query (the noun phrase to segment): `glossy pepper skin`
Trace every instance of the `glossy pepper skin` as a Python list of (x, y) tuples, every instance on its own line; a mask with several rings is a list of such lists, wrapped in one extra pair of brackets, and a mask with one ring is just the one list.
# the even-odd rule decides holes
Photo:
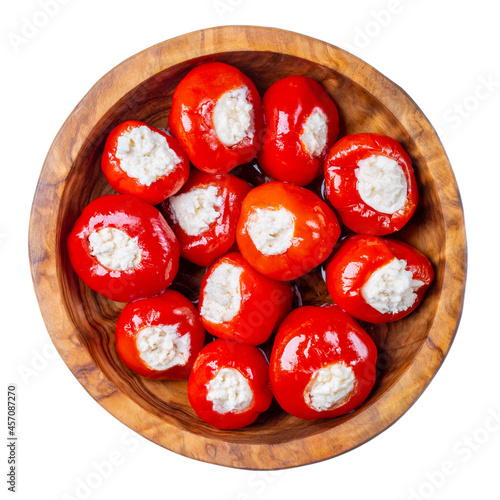
[[(352, 317), (335, 305), (327, 305), (322, 307), (306, 306), (295, 309), (282, 323), (277, 333), (270, 360), (270, 375), (272, 391), (281, 407), (290, 414), (302, 419), (330, 418), (345, 414), (359, 407), (368, 396), (375, 382), (376, 372), (377, 349), (373, 341)], [(355, 379), (352, 390), (328, 409), (319, 411), (309, 405), (307, 396), (310, 382), (316, 371), (335, 363), (341, 363), (352, 368)]]
[[(212, 426), (221, 429), (238, 429), (249, 425), (255, 421), (260, 414), (268, 409), (272, 400), (272, 395), (269, 380), (269, 368), (264, 354), (256, 347), (237, 342), (219, 339), (210, 343), (203, 348), (196, 360), (188, 380), (188, 398), (194, 410), (201, 419)], [(253, 399), (248, 408), (242, 410), (220, 413), (214, 410), (212, 401), (207, 398), (209, 381), (213, 380), (221, 368), (233, 368), (239, 371), (247, 380), (253, 393)]]
[[(304, 187), (323, 173), (323, 163), (327, 154), (337, 137), (339, 130), (339, 120), (337, 107), (320, 83), (308, 77), (300, 76), (290, 76), (277, 81), (269, 87), (263, 98), (263, 104), (266, 127), (263, 145), (258, 156), (259, 163), (265, 172), (276, 180), (290, 182)], [(321, 152), (313, 157), (307, 150), (301, 139), (301, 135), (308, 117), (317, 110), (323, 111), (327, 118), (327, 126), (326, 143)]]
[[(406, 243), (386, 238), (382, 238), (370, 235), (355, 235), (346, 239), (326, 266), (326, 282), (328, 291), (334, 301), (347, 312), (358, 319), (377, 324), (394, 321), (405, 317), (417, 308), (434, 278), (434, 271), (429, 259), (419, 251)], [(406, 270), (413, 272), (413, 279), (421, 281), (425, 284), (415, 291), (417, 297), (413, 305), (407, 309), (398, 313), (381, 313), (366, 302), (361, 293), (361, 289), (373, 272), (392, 261), (395, 258), (406, 261)]]
[[(159, 294), (169, 286), (178, 271), (180, 250), (176, 237), (159, 211), (153, 206), (137, 197), (129, 195), (104, 195), (87, 205), (75, 223), (68, 237), (67, 246), (71, 264), (76, 273), (84, 283), (95, 291), (115, 301), (126, 302)], [(132, 238), (137, 238), (137, 243), (141, 251), (141, 260), (135, 267), (122, 271), (109, 269), (101, 264), (96, 257), (91, 255), (91, 250), (88, 238), (92, 232), (106, 227), (119, 229)]]
[[(226, 255), (217, 261), (207, 272), (202, 281), (200, 293), (199, 308), (202, 322), (207, 331), (220, 338), (236, 341), (256, 346), (265, 342), (277, 328), (282, 320), (290, 311), (292, 307), (293, 293), (292, 287), (288, 284), (268, 279), (255, 271), (237, 251)], [(221, 264), (230, 264), (243, 269), (240, 278), (240, 290), (241, 298), (240, 309), (231, 320), (220, 323), (214, 323), (203, 315), (203, 307), (207, 296), (206, 288), (208, 279)]]
[[(128, 194), (137, 196), (151, 204), (158, 204), (178, 191), (188, 179), (189, 173), (189, 159), (177, 140), (162, 131), (137, 120), (129, 120), (115, 127), (110, 133), (106, 141), (101, 161), (102, 171), (112, 188), (120, 194)], [(145, 126), (164, 137), (170, 149), (174, 151), (180, 161), (171, 172), (159, 178), (148, 186), (142, 183), (136, 178), (129, 176), (121, 167), (121, 161), (116, 155), (119, 137), (125, 133), (140, 126)]]
[[(361, 133), (343, 137), (330, 150), (324, 164), (326, 196), (335, 209), (343, 223), (354, 232), (363, 234), (386, 235), (399, 230), (406, 224), (413, 214), (418, 204), (418, 189), (412, 165), (410, 158), (399, 142), (387, 136), (369, 133)], [(355, 172), (358, 167), (358, 162), (373, 155), (385, 156), (396, 161), (403, 171), (407, 184), (407, 195), (405, 205), (399, 210), (391, 214), (380, 212), (371, 207), (362, 200), (357, 188), (357, 180)]]
[[(332, 209), (317, 196), (306, 188), (283, 182), (273, 181), (264, 184), (252, 189), (243, 201), (240, 217), (238, 221), (236, 238), (239, 249), (244, 258), (261, 274), (270, 278), (281, 281), (292, 280), (304, 275), (323, 262), (330, 254), (340, 235), (340, 227), (337, 219)], [(248, 224), (257, 209), (264, 209), (277, 210), (281, 208), (287, 209), (293, 215), (294, 225), (291, 245), (282, 253), (277, 255), (266, 255), (258, 249), (249, 234)]]
[(181, 256), (201, 267), (208, 267), (219, 257), (223, 255), (231, 249), (235, 243), (236, 225), (240, 214), (242, 201), (251, 188), (248, 183), (231, 174), (212, 175), (193, 169), (187, 182), (178, 194), (183, 194), (198, 188), (206, 188), (211, 185), (218, 186), (218, 195), (223, 201), (216, 209), (220, 214), (207, 230), (197, 235), (189, 235), (182, 228), (173, 214), (168, 199), (162, 204), (162, 210), (169, 224), (175, 233), (180, 244)]
[[(196, 358), (204, 343), (205, 332), (196, 309), (190, 301), (181, 294), (172, 290), (167, 290), (160, 295), (150, 298), (137, 300), (126, 305), (118, 318), (115, 335), (116, 345), (119, 356), (126, 365), (140, 375), (151, 379), (174, 380), (187, 379)], [(179, 337), (189, 336), (190, 340), (189, 355), (183, 365), (176, 365), (164, 370), (158, 370), (151, 367), (141, 358), (137, 345), (137, 337), (140, 331), (146, 327), (163, 325), (176, 325)]]
[[(200, 170), (210, 174), (220, 174), (227, 173), (235, 167), (251, 161), (256, 156), (261, 145), (264, 127), (264, 121), (260, 96), (253, 82), (239, 70), (233, 66), (219, 62), (213, 62), (200, 65), (191, 70), (178, 85), (174, 93), (172, 104), (169, 115), (169, 127), (187, 153), (191, 162)], [(224, 145), (216, 134), (212, 117), (215, 106), (223, 94), (242, 87), (248, 87), (247, 100), (252, 106), (253, 122), (250, 128), (251, 134), (242, 139), (239, 143), (229, 147)]]

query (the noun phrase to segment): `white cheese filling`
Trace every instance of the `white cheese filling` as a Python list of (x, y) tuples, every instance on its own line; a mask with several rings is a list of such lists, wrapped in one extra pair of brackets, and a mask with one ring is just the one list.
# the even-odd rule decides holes
[(141, 358), (150, 368), (160, 371), (168, 369), (174, 366), (184, 366), (188, 361), (190, 354), (191, 341), (189, 333), (182, 336), (178, 333), (178, 325), (161, 325), (157, 326), (149, 326), (139, 331), (135, 341)]
[(181, 160), (174, 151), (170, 148), (166, 139), (164, 136), (146, 126), (138, 126), (124, 133), (118, 137), (116, 152), (116, 156), (120, 161), (120, 168), (126, 172), (129, 177), (136, 178), (142, 185), (149, 186), (161, 177), (170, 173)]
[(253, 105), (247, 100), (248, 92), (248, 88), (244, 86), (224, 93), (218, 100), (213, 112), (213, 121), (216, 135), (222, 144), (228, 147), (234, 146), (240, 142), (246, 137), (253, 138), (254, 134), (253, 127)]
[(191, 236), (196, 236), (208, 230), (210, 226), (220, 215), (219, 209), (222, 203), (222, 198), (219, 194), (219, 187), (212, 185), (202, 188), (195, 188), (185, 193), (175, 196), (169, 198), (170, 205), (173, 215), (185, 233)]
[(309, 407), (317, 411), (326, 411), (331, 409), (338, 403), (349, 395), (353, 391), (356, 380), (352, 367), (346, 365), (342, 362), (334, 363), (318, 370), (313, 374), (305, 392), (305, 400)]
[(221, 368), (217, 374), (207, 385), (208, 390), (207, 399), (212, 402), (214, 411), (224, 414), (233, 411), (242, 411), (249, 407), (253, 400), (253, 393), (246, 378), (236, 369), (232, 368)]
[(414, 304), (417, 298), (416, 291), (425, 284), (422, 281), (413, 279), (413, 273), (405, 269), (407, 264), (405, 260), (394, 258), (392, 261), (373, 272), (361, 289), (361, 294), (365, 301), (372, 307), (381, 313), (390, 313), (395, 314), (406, 310)]
[(133, 268), (138, 265), (141, 259), (141, 251), (139, 247), (137, 237), (132, 238), (124, 232), (115, 228), (107, 227), (91, 233), (88, 238), (91, 255), (96, 257), (100, 264), (109, 269), (121, 271)]
[(241, 296), (240, 279), (243, 269), (238, 266), (223, 262), (215, 267), (209, 278), (208, 278), (203, 291), (203, 305), (200, 312), (201, 316), (206, 320), (218, 324), (227, 322), (233, 319), (239, 311), (241, 306)]
[(280, 208), (276, 210), (257, 208), (250, 214), (247, 225), (248, 233), (256, 248), (262, 253), (267, 256), (282, 254), (291, 246), (294, 232), (294, 219), (293, 214), (284, 208)]
[(395, 160), (381, 155), (373, 155), (365, 159), (358, 161), (358, 167), (355, 171), (357, 182), (357, 188), (361, 198), (366, 204), (377, 211), (382, 213), (391, 214), (399, 210), (404, 207), (407, 197), (407, 182), (402, 168)]
[(305, 121), (300, 137), (301, 142), (306, 150), (312, 158), (319, 156), (325, 148), (326, 144), (328, 131), (327, 118), (326, 114), (321, 110), (319, 109), (312, 112)]

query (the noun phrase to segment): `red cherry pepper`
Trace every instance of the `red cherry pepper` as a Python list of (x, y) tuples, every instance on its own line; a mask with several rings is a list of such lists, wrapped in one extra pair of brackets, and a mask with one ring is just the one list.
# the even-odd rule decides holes
[[(308, 184), (323, 173), (323, 163), (326, 156), (337, 137), (339, 130), (339, 119), (336, 105), (322, 86), (312, 78), (300, 76), (290, 76), (277, 81), (269, 87), (263, 98), (263, 104), (266, 127), (263, 145), (258, 156), (259, 163), (265, 172), (276, 180), (285, 181), (304, 186)], [(319, 111), (326, 119), (326, 141), (323, 147), (317, 143), (313, 151), (308, 151), (306, 144), (312, 145), (302, 135), (305, 129), (305, 124), (310, 116)]]
[[(102, 170), (111, 187), (119, 193), (135, 195), (152, 204), (157, 204), (178, 191), (187, 180), (189, 173), (189, 159), (175, 138), (168, 135), (164, 132), (139, 121), (131, 120), (118, 125), (110, 132), (105, 145), (101, 161)], [(175, 166), (170, 172), (160, 177), (148, 185), (140, 181), (138, 177), (132, 177), (122, 168), (121, 161), (117, 156), (118, 139), (124, 134), (138, 127), (145, 127), (165, 138), (167, 145), (175, 154), (180, 161)]]
[[(170, 285), (178, 270), (180, 250), (176, 237), (159, 211), (153, 206), (137, 197), (129, 195), (106, 195), (95, 200), (88, 205), (76, 221), (69, 235), (67, 242), (70, 261), (77, 275), (93, 290), (115, 301), (126, 302), (155, 295), (161, 292)], [(131, 267), (121, 270), (105, 266), (93, 255), (89, 236), (105, 228), (119, 231), (135, 241), (140, 251), (140, 261)]]
[[(418, 190), (410, 158), (398, 141), (386, 136), (369, 133), (361, 133), (347, 136), (339, 140), (331, 149), (324, 163), (326, 193), (329, 200), (338, 213), (341, 220), (351, 230), (358, 233), (380, 235), (385, 235), (399, 230), (406, 224), (413, 214), (418, 203)], [(384, 213), (372, 207), (363, 200), (358, 189), (358, 181), (356, 173), (359, 167), (358, 162), (373, 156), (381, 156), (395, 161), (402, 170), (407, 185), (406, 198), (402, 207), (391, 213)]]
[[(155, 297), (135, 301), (126, 305), (118, 318), (115, 337), (117, 350), (120, 357), (125, 364), (140, 375), (152, 379), (182, 380), (188, 377), (195, 360), (204, 343), (205, 332), (196, 309), (190, 301), (181, 294), (172, 290), (168, 290)], [(153, 367), (147, 362), (150, 358), (140, 352), (140, 336), (151, 327), (155, 327), (156, 332), (161, 331), (159, 339), (149, 341), (153, 357), (159, 354)]]
[[(204, 347), (197, 358), (188, 380), (188, 395), (190, 403), (197, 414), (203, 421), (219, 429), (238, 429), (249, 425), (255, 421), (260, 414), (268, 409), (272, 400), (272, 396), (269, 380), (269, 368), (264, 354), (256, 347), (232, 341), (222, 340), (215, 340)], [(228, 391), (221, 391), (218, 395), (210, 388), (225, 377), (227, 379), (236, 374), (241, 381), (240, 375), (247, 382), (247, 393), (250, 397), (240, 402), (240, 408), (234, 404), (231, 410), (231, 404), (238, 396), (238, 388), (226, 386)]]
[[(288, 314), (292, 307), (293, 293), (291, 285), (272, 280), (258, 274), (245, 260), (239, 253), (235, 252), (226, 255), (213, 264), (203, 278), (200, 292), (199, 307), (202, 323), (209, 332), (220, 338), (233, 340), (256, 346), (264, 343), (277, 328), (282, 319)], [(217, 274), (226, 265), (233, 266), (240, 272), (238, 281), (233, 287), (225, 281), (219, 281)], [(233, 317), (229, 319), (219, 318), (213, 311), (215, 306), (219, 312), (227, 306), (235, 308)], [(239, 301), (228, 304), (228, 296), (235, 288), (239, 294)]]
[[(207, 173), (214, 174), (226, 173), (235, 167), (251, 161), (256, 155), (261, 146), (264, 124), (261, 101), (258, 91), (250, 79), (235, 67), (224, 63), (214, 62), (200, 65), (189, 72), (179, 84), (175, 90), (169, 115), (169, 127), (180, 142), (193, 164), (199, 169)], [(249, 133), (236, 144), (229, 146), (224, 145), (216, 133), (213, 116), (215, 108), (220, 98), (225, 94), (243, 87), (247, 89), (246, 100), (252, 106)]]
[(354, 319), (335, 305), (327, 305), (322, 307), (306, 306), (295, 309), (282, 323), (277, 333), (270, 361), (270, 375), (272, 391), (281, 407), (290, 414), (303, 419), (329, 418), (345, 414), (359, 407), (368, 396), (375, 382), (377, 350), (373, 341)]
[[(403, 242), (367, 235), (355, 235), (346, 239), (327, 265), (326, 270), (326, 280), (328, 291), (334, 301), (347, 312), (358, 319), (373, 323), (383, 323), (397, 320), (410, 314), (421, 302), (434, 277), (433, 268), (427, 257), (413, 247)], [(381, 312), (367, 303), (362, 292), (363, 286), (375, 272), (395, 259), (406, 261), (405, 271), (411, 271), (413, 280), (417, 280), (422, 283), (420, 287), (413, 291), (415, 295), (413, 304), (400, 312)], [(390, 290), (386, 289), (384, 293), (388, 294)]]
[[(251, 190), (243, 202), (236, 235), (238, 247), (244, 258), (260, 273), (273, 279), (283, 281), (295, 279), (305, 274), (323, 262), (331, 252), (340, 235), (340, 228), (334, 212), (316, 195), (307, 189), (288, 183), (274, 181), (266, 183)], [(252, 239), (255, 230), (257, 217), (264, 213), (271, 216), (273, 211), (288, 211), (294, 226), (279, 232), (269, 224), (265, 223), (270, 229), (262, 229), (268, 232), (266, 241), (271, 242), (282, 240), (289, 242), (270, 250), (261, 243), (265, 240)], [(289, 243), (285, 250), (280, 250)]]
[[(200, 266), (205, 267), (209, 266), (218, 258), (231, 249), (235, 242), (236, 225), (241, 209), (242, 201), (251, 188), (248, 183), (231, 174), (213, 175), (206, 174), (197, 170), (193, 170), (187, 182), (176, 196), (187, 193), (195, 189), (205, 189), (209, 186), (216, 186), (221, 203), (217, 205), (216, 209), (219, 214), (206, 230), (195, 235), (189, 234), (183, 229), (175, 215), (171, 205), (172, 198), (162, 203), (162, 208), (168, 222), (174, 231), (180, 243), (182, 257)], [(194, 213), (195, 208), (191, 207)]]

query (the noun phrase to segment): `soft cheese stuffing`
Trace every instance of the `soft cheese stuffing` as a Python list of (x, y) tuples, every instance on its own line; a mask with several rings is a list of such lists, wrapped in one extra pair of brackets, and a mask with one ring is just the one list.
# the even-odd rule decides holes
[(170, 173), (181, 160), (177, 155), (169, 146), (165, 137), (145, 126), (142, 126), (133, 128), (119, 136), (117, 143), (116, 156), (120, 161), (120, 168), (126, 172), (130, 177), (135, 178), (143, 185), (149, 186), (161, 177)]
[(416, 291), (425, 284), (422, 281), (413, 279), (413, 273), (406, 269), (406, 261), (395, 258), (392, 261), (373, 272), (361, 289), (361, 295), (369, 305), (381, 313), (389, 313), (396, 314), (409, 308), (414, 304), (417, 298)]
[(243, 269), (228, 263), (222, 263), (215, 268), (208, 279), (204, 288), (203, 305), (199, 314), (206, 320), (218, 324), (232, 320), (241, 308), (241, 300), (240, 279)]
[(227, 147), (231, 147), (239, 143), (246, 137), (253, 138), (253, 106), (248, 100), (248, 88), (244, 86), (224, 93), (218, 100), (213, 112), (213, 120), (215, 132), (221, 143)]
[(404, 207), (407, 196), (407, 182), (403, 171), (400, 165), (394, 160), (385, 156), (379, 155), (373, 155), (357, 163), (358, 167), (355, 172), (357, 180), (357, 188), (361, 198), (366, 204), (381, 213), (391, 214), (399, 210)]
[(352, 368), (341, 362), (329, 365), (316, 371), (307, 387), (305, 396), (307, 404), (316, 411), (326, 411), (330, 409), (337, 403), (348, 396), (354, 388), (355, 380), (355, 376)]
[(276, 210), (256, 208), (250, 216), (247, 225), (249, 235), (257, 249), (265, 255), (279, 255), (285, 252), (291, 245), (294, 232), (294, 217), (288, 210), (281, 208)]
[(195, 188), (185, 193), (170, 198), (169, 200), (172, 213), (185, 233), (191, 236), (196, 236), (208, 230), (210, 226), (220, 215), (219, 209), (222, 203), (222, 198), (219, 194), (219, 188), (213, 185), (203, 188)]
[(160, 325), (147, 327), (141, 330), (137, 336), (136, 343), (141, 359), (150, 367), (155, 370), (161, 371), (178, 365), (182, 366), (186, 364), (190, 354), (190, 336), (187, 334), (180, 336), (177, 330), (177, 325)]
[(232, 368), (222, 368), (207, 386), (208, 390), (207, 399), (212, 402), (214, 411), (221, 413), (227, 413), (233, 411), (239, 411), (244, 410), (249, 407), (253, 400), (253, 393), (246, 378), (236, 369)]
[(138, 243), (137, 237), (132, 238), (124, 232), (115, 228), (106, 227), (91, 233), (88, 238), (91, 255), (95, 256), (99, 263), (108, 269), (121, 271), (133, 268), (141, 261), (141, 252)]
[(327, 139), (328, 130), (327, 117), (324, 112), (320, 110), (316, 110), (311, 113), (306, 120), (300, 137), (302, 143), (309, 154), (313, 158), (319, 156), (325, 148)]

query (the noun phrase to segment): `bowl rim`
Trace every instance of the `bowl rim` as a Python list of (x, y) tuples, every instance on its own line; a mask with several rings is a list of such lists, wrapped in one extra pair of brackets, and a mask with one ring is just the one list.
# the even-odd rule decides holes
[[(417, 400), (435, 375), (447, 355), (456, 333), (462, 313), (467, 263), (467, 249), (463, 211), (459, 191), (451, 166), (437, 134), (423, 113), (405, 91), (362, 60), (340, 48), (312, 37), (281, 29), (253, 26), (223, 26), (199, 30), (164, 41), (140, 52), (122, 62), (102, 77), (83, 98), (65, 121), (54, 140), (46, 157), (34, 195), (29, 224), (29, 254), (32, 278), (40, 310), (52, 341), (66, 364), (88, 393), (106, 410), (130, 428), (156, 443), (179, 454), (210, 463), (232, 467), (260, 470), (280, 469), (313, 463), (336, 456), (355, 448), (375, 437), (399, 419)], [(445, 234), (444, 248), (445, 260), (441, 297), (427, 337), (415, 354), (414, 361), (406, 367), (392, 387), (354, 417), (323, 431), (287, 442), (269, 444), (220, 440), (193, 433), (148, 411), (119, 390), (98, 367), (80, 340), (62, 303), (54, 304), (50, 297), (62, 297), (62, 291), (57, 274), (59, 239), (58, 224), (66, 178), (87, 137), (105, 113), (104, 100), (98, 97), (105, 89), (119, 90), (121, 99), (144, 81), (173, 66), (198, 57), (215, 56), (224, 52), (272, 52), (302, 58), (334, 70), (342, 63), (342, 75), (363, 86), (394, 114), (416, 144), (429, 153), (429, 166), (438, 161), (449, 175), (433, 179), (436, 184), (441, 207), (453, 207), (453, 218), (442, 211)], [(412, 118), (416, 115), (428, 125), (424, 131)], [(340, 429), (353, 437), (348, 441), (337, 438)], [(43, 210), (47, 200), (51, 200), (56, 210)], [(402, 96), (396, 103), (387, 99), (395, 92)], [(60, 145), (71, 144), (71, 149), (61, 152)], [(461, 276), (454, 275), (457, 268), (463, 271)], [(139, 65), (145, 57), (149, 62), (145, 65)], [(185, 53), (197, 56), (186, 59)], [(155, 63), (149, 61), (153, 54)]]

